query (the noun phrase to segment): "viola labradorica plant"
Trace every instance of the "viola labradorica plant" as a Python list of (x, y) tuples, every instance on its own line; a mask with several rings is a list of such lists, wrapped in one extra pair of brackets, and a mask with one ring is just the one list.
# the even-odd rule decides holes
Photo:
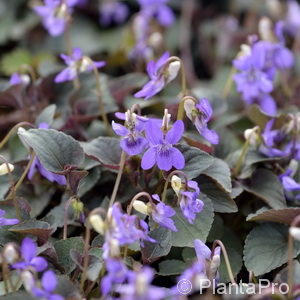
[[(0, 267), (0, 294), (4, 299), (81, 300), (181, 300), (211, 298), (249, 300), (276, 299), (293, 300), (299, 297), (300, 218), (300, 142), (299, 81), (300, 7), (297, 1), (260, 1), (253, 10), (253, 1), (83, 0), (0, 1), (0, 15), (3, 20), (0, 37)], [(229, 292), (224, 298), (218, 286)], [(263, 289), (261, 285), (267, 278), (269, 286)]]

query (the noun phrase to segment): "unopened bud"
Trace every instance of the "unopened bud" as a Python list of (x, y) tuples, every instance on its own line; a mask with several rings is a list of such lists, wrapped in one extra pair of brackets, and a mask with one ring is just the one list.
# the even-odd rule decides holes
[(68, 8), (67, 4), (63, 3), (59, 6), (59, 9), (57, 11), (57, 17), (63, 19), (67, 17), (68, 13)]
[(32, 288), (35, 286), (35, 282), (33, 274), (30, 271), (26, 270), (24, 271), (22, 271), (21, 276), (22, 281), (24, 286), (26, 290), (26, 291), (31, 292)]
[(168, 83), (175, 79), (178, 74), (178, 73), (180, 69), (181, 65), (180, 61), (174, 61), (170, 63), (168, 67), (168, 72), (167, 83)]
[(120, 248), (119, 243), (117, 239), (110, 239), (109, 242), (110, 256), (113, 257), (119, 257), (120, 255)]
[(90, 58), (86, 56), (84, 56), (81, 60), (80, 65), (79, 72), (83, 72), (87, 71), (91, 68), (92, 64), (92, 62)]
[(179, 177), (175, 175), (173, 175), (171, 181), (171, 185), (173, 189), (177, 196), (178, 196), (180, 189), (181, 191), (182, 186), (182, 182), (180, 178), (181, 177)]
[(29, 75), (27, 74), (21, 74), (20, 77), (21, 80), (24, 85), (28, 85), (31, 81), (31, 79)]
[(96, 214), (93, 215), (89, 217), (89, 221), (95, 231), (103, 235), (105, 230), (105, 224), (101, 216)]
[(19, 257), (18, 250), (17, 252), (16, 247), (13, 243), (9, 243), (5, 245), (3, 252), (3, 257), (8, 264), (11, 264), (17, 261)]
[(272, 22), (268, 17), (264, 17), (260, 19), (258, 27), (259, 33), (262, 40), (269, 41), (274, 41), (273, 26)]
[(249, 141), (249, 143), (251, 146), (255, 146), (259, 145), (260, 141), (260, 137), (259, 133), (260, 129), (258, 126), (256, 126), (253, 128), (245, 130), (244, 135), (245, 139)]
[(163, 130), (167, 132), (169, 128), (169, 123), (171, 118), (171, 114), (168, 113), (168, 109), (166, 109), (165, 108), (164, 113), (162, 124)]
[(195, 102), (193, 100), (189, 99), (188, 99), (184, 101), (184, 108), (187, 116), (192, 122), (194, 118), (195, 105)]
[(0, 165), (0, 176), (3, 175), (5, 175), (14, 170), (14, 165), (13, 165), (9, 163), (4, 163)]
[(147, 275), (142, 272), (139, 272), (136, 279), (136, 286), (137, 294), (140, 295), (145, 295), (146, 293), (147, 292), (149, 279)]
[(212, 257), (210, 266), (211, 272), (211, 274), (216, 274), (217, 271), (220, 265), (220, 259), (221, 249), (220, 247), (216, 247), (214, 251), (213, 257)]
[(154, 48), (158, 48), (162, 45), (163, 39), (162, 34), (158, 32), (155, 32), (151, 34), (148, 40), (149, 45)]
[(135, 210), (143, 214), (148, 215), (148, 206), (143, 202), (139, 200), (136, 200), (133, 202), (133, 206)]
[(296, 227), (290, 227), (289, 232), (290, 234), (295, 240), (300, 241), (300, 228)]

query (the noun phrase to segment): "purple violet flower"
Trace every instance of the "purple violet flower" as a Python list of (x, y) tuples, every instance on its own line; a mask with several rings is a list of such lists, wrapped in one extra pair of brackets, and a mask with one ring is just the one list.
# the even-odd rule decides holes
[(297, 183), (292, 177), (292, 173), (294, 172), (290, 169), (287, 169), (283, 174), (279, 175), (279, 178), (286, 193), (286, 195), (287, 199), (292, 200), (294, 200), (293, 199), (289, 193), (290, 192), (297, 192), (297, 195), (294, 197), (298, 200), (300, 196), (300, 183)]
[(121, 246), (131, 244), (137, 241), (142, 240), (146, 240), (150, 241), (155, 242), (154, 240), (148, 237), (148, 226), (143, 220), (139, 220), (137, 216), (122, 213), (120, 208), (118, 204), (114, 204), (111, 210), (112, 223), (109, 234), (109, 238), (113, 238), (117, 240)]
[(172, 186), (178, 197), (180, 207), (184, 216), (188, 221), (189, 223), (193, 224), (196, 217), (196, 214), (201, 212), (203, 210), (204, 204), (202, 200), (198, 199), (200, 192), (200, 190), (196, 181), (188, 181), (187, 184), (182, 184), (180, 178), (176, 176), (172, 176)]
[(77, 4), (77, 0), (68, 0), (64, 1), (60, 0), (44, 0), (44, 5), (38, 5), (33, 7), (34, 11), (42, 18), (42, 22), (44, 26), (48, 31), (50, 35), (55, 36), (59, 36), (64, 32), (72, 12), (72, 7)]
[(145, 15), (147, 15), (153, 18), (157, 19), (157, 20), (161, 26), (167, 27), (171, 26), (174, 22), (175, 20), (175, 16), (172, 10), (165, 4), (170, 0), (138, 0), (140, 4), (142, 9), (141, 13)]
[(23, 259), (23, 261), (14, 263), (12, 266), (13, 269), (17, 269), (22, 270), (29, 268), (33, 268), (36, 272), (40, 272), (45, 270), (47, 268), (48, 264), (44, 257), (36, 256), (37, 250), (37, 244), (31, 239), (27, 237), (25, 237), (22, 242), (21, 247), (21, 255)]
[(160, 92), (168, 83), (175, 79), (177, 75), (180, 68), (180, 62), (176, 61), (169, 63), (168, 60), (170, 58), (170, 54), (166, 51), (159, 59), (157, 62), (153, 61), (150, 61), (147, 66), (147, 72), (151, 80), (138, 92), (133, 95), (137, 98), (145, 98), (145, 101), (149, 99)]
[(39, 287), (34, 287), (31, 291), (34, 296), (49, 300), (62, 300), (66, 299), (63, 296), (53, 293), (55, 290), (57, 286), (57, 279), (55, 274), (52, 270), (48, 270), (42, 275), (41, 282), (41, 288)]
[[(138, 116), (134, 113), (131, 113), (129, 109), (125, 115), (125, 122), (124, 126), (116, 123), (113, 120), (112, 127), (116, 134), (120, 135), (122, 138), (120, 144), (121, 148), (129, 155), (136, 155), (141, 153), (149, 143), (142, 133), (144, 129), (145, 121), (141, 121), (142, 117)], [(147, 120), (146, 118), (143, 119)]]
[(216, 247), (214, 251), (213, 256), (210, 249), (200, 240), (196, 239), (194, 242), (195, 251), (196, 253), (197, 259), (192, 266), (185, 270), (182, 274), (178, 279), (178, 284), (183, 280), (189, 280), (192, 284), (193, 290), (190, 292), (195, 292), (201, 288), (201, 282), (203, 279), (207, 280), (207, 268), (210, 268), (210, 271), (214, 278), (218, 277), (217, 271), (219, 267), (220, 263), (220, 257), (221, 251), (220, 247)]
[(183, 169), (185, 165), (185, 160), (183, 155), (178, 149), (173, 146), (174, 144), (178, 143), (182, 136), (184, 131), (184, 123), (180, 120), (176, 121), (168, 132), (164, 133), (160, 127), (155, 122), (150, 120), (146, 125), (145, 129), (146, 133), (146, 137), (150, 143), (150, 147), (144, 154), (142, 160), (141, 165), (144, 170), (147, 170), (151, 168), (157, 163), (158, 168), (162, 170), (169, 171), (173, 166), (177, 169)]
[(113, 291), (113, 287), (117, 284), (121, 284), (125, 282), (127, 278), (128, 270), (125, 264), (120, 259), (108, 258), (105, 262), (106, 270), (107, 268), (107, 273), (103, 278), (101, 282), (101, 291), (104, 296), (106, 296)]
[(196, 103), (192, 100), (189, 99), (184, 102), (184, 107), (187, 115), (189, 119), (193, 122), (197, 129), (200, 134), (201, 135), (208, 141), (212, 144), (218, 144), (219, 142), (219, 137), (217, 133), (213, 130), (208, 129), (207, 123), (211, 120), (213, 113), (213, 111), (209, 101), (205, 98), (203, 98)]
[(133, 300), (131, 299), (140, 300), (161, 300), (166, 298), (170, 295), (170, 291), (167, 289), (150, 285), (154, 277), (154, 272), (149, 266), (145, 266), (138, 271), (128, 271), (128, 283), (126, 284), (119, 285), (116, 289), (117, 292), (120, 293), (121, 297), (120, 299), (125, 300)]
[[(37, 157), (35, 157), (27, 175), (29, 180), (32, 180), (33, 177), (37, 170), (38, 170), (41, 175), (45, 178), (51, 182), (56, 182), (60, 185), (66, 185), (66, 177), (63, 175), (56, 174), (49, 171), (44, 168), (40, 161)], [(49, 125), (46, 123), (40, 123), (39, 126), (39, 128), (45, 129), (49, 129)]]
[(151, 196), (154, 199), (158, 202), (156, 205), (152, 205), (151, 210), (151, 215), (153, 220), (161, 226), (176, 232), (178, 231), (173, 220), (170, 218), (176, 214), (175, 210), (171, 207), (162, 202), (161, 203), (160, 197), (156, 194), (155, 194)]
[(106, 65), (107, 64), (103, 61), (99, 61), (95, 62), (93, 61), (89, 58), (85, 56), (84, 57), (80, 48), (74, 48), (72, 52), (72, 55), (69, 56), (64, 54), (61, 54), (61, 58), (63, 59), (67, 66), (64, 70), (59, 73), (55, 78), (55, 82), (57, 83), (74, 80), (81, 72), (89, 72), (93, 70), (95, 68), (100, 68)]
[(113, 22), (119, 24), (124, 22), (127, 18), (129, 14), (129, 10), (127, 6), (123, 3), (118, 1), (105, 1), (100, 7), (100, 22), (103, 26), (107, 26)]
[(17, 219), (8, 219), (3, 216), (7, 213), (4, 210), (0, 209), (0, 226), (4, 226), (15, 225), (19, 223), (20, 221)]

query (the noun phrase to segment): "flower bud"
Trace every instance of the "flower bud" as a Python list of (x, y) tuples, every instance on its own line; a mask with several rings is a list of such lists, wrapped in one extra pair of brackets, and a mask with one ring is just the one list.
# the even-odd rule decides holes
[(27, 74), (21, 74), (20, 77), (21, 80), (24, 85), (28, 85), (31, 81), (31, 79), (29, 75)]
[(79, 72), (83, 72), (87, 71), (91, 68), (92, 64), (92, 62), (90, 58), (86, 56), (85, 56), (81, 59), (80, 63)]
[(9, 163), (4, 163), (0, 165), (0, 176), (3, 175), (5, 175), (14, 170), (14, 165), (13, 165)]
[(178, 74), (179, 71), (181, 67), (181, 65), (180, 61), (175, 61), (171, 62), (168, 66), (168, 70), (167, 68), (168, 73), (167, 82), (168, 83), (175, 79), (175, 78)]
[(221, 249), (220, 247), (216, 247), (214, 251), (213, 257), (212, 257), (210, 266), (211, 272), (211, 274), (216, 274), (217, 271), (220, 265), (220, 259)]
[(141, 272), (137, 275), (136, 284), (136, 291), (138, 295), (145, 295), (147, 293), (149, 281), (148, 276), (146, 275), (142, 272)]
[(133, 202), (133, 206), (135, 210), (143, 214), (148, 215), (148, 206), (143, 202), (139, 200), (136, 200)]
[(120, 255), (120, 248), (119, 243), (117, 239), (113, 239), (113, 238), (109, 240), (109, 244), (110, 254), (111, 257), (119, 257)]
[(182, 186), (182, 182), (180, 178), (181, 177), (179, 177), (175, 175), (173, 175), (171, 181), (171, 185), (173, 189), (177, 196), (178, 196), (180, 189), (181, 191)]
[(58, 18), (65, 19), (68, 15), (68, 8), (67, 4), (63, 3), (59, 6), (59, 7), (57, 11), (57, 14), (56, 14)]
[(89, 221), (95, 231), (103, 235), (105, 230), (105, 224), (101, 216), (96, 214), (93, 215), (89, 217)]
[(169, 127), (169, 123), (171, 118), (171, 114), (168, 113), (168, 109), (165, 109), (164, 111), (164, 115), (162, 123), (163, 130), (166, 132), (168, 131)]
[(289, 232), (290, 234), (295, 240), (300, 241), (300, 228), (296, 227), (290, 227)]
[(3, 255), (3, 257), (8, 264), (11, 264), (17, 261), (19, 257), (19, 254), (17, 250), (15, 245), (13, 243), (9, 243), (4, 246)]
[(274, 41), (274, 36), (272, 28), (273, 26), (272, 22), (268, 17), (264, 17), (260, 19), (258, 27), (259, 33), (261, 37), (262, 40), (269, 41)]
[(158, 48), (157, 49), (161, 46), (163, 42), (163, 38), (161, 34), (162, 33), (156, 32), (155, 32), (151, 34), (148, 40), (149, 45), (154, 48)]
[(26, 290), (26, 291), (31, 292), (32, 289), (35, 285), (35, 281), (33, 275), (30, 271), (26, 270), (24, 271), (22, 271), (21, 276), (22, 281), (24, 286)]
[(245, 130), (244, 135), (245, 139), (248, 140), (250, 145), (255, 147), (259, 145), (260, 143), (260, 134), (259, 136), (260, 128), (257, 126), (256, 126), (253, 128)]

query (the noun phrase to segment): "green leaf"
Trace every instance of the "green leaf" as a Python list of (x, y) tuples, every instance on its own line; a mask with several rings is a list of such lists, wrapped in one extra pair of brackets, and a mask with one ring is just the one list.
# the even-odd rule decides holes
[(1, 61), (1, 69), (5, 74), (9, 75), (15, 72), (18, 72), (21, 66), (24, 65), (31, 65), (32, 61), (32, 58), (28, 50), (22, 49), (17, 49), (3, 56), (2, 60)]
[(49, 223), (43, 221), (31, 219), (31, 220), (24, 221), (16, 225), (12, 226), (9, 230), (9, 231), (19, 233), (25, 235), (32, 235), (37, 237), (39, 242), (43, 244), (43, 243), (47, 242), (52, 232), (52, 228), (51, 228)]
[(231, 193), (232, 189), (231, 178), (231, 173), (227, 163), (220, 159), (216, 158), (215, 158), (212, 164), (205, 170), (201, 173), (209, 177), (213, 180), (222, 188), (228, 193)]
[(57, 294), (62, 295), (65, 299), (80, 300), (82, 299), (82, 296), (77, 286), (66, 276), (62, 275), (58, 275), (58, 283), (57, 287), (55, 291)]
[(82, 238), (80, 237), (74, 237), (64, 240), (60, 240), (54, 243), (54, 248), (55, 248), (58, 259), (59, 264), (61, 264), (64, 268), (66, 273), (69, 274), (75, 269), (75, 264), (73, 260), (71, 259), (70, 252), (71, 249), (77, 250), (78, 252), (82, 253), (84, 248), (84, 243)]
[(215, 215), (213, 223), (211, 229), (207, 238), (207, 242), (212, 242), (215, 240), (219, 240), (223, 237), (224, 231), (224, 224), (223, 220), (219, 215)]
[(214, 182), (209, 178), (205, 176), (201, 175), (198, 179), (199, 186), (201, 191), (201, 195), (200, 197), (201, 199), (205, 199), (205, 197), (211, 200), (214, 208), (214, 211), (224, 213), (230, 213), (237, 212), (238, 208), (235, 202), (228, 193), (227, 193), (222, 189)]
[(272, 208), (276, 209), (285, 208), (286, 206), (286, 202), (282, 185), (278, 178), (273, 172), (266, 169), (257, 169), (253, 175), (250, 181), (246, 184), (246, 183), (242, 184), (243, 188), (248, 192), (256, 196), (261, 199), (266, 203)]
[(119, 164), (121, 155), (120, 140), (116, 138), (106, 137), (99, 137), (89, 142), (81, 143), (82, 146), (86, 155), (98, 161), (105, 166), (114, 169), (118, 169)]
[(205, 152), (200, 150), (200, 149), (186, 145), (183, 145), (179, 144), (181, 145), (176, 145), (179, 150), (181, 151), (185, 158), (185, 168), (182, 170), (187, 176), (190, 179), (196, 178), (198, 176), (205, 170), (214, 163), (214, 158)]
[(144, 247), (142, 248), (142, 252), (143, 260), (144, 260), (150, 263), (153, 262), (163, 256), (166, 256), (169, 252), (172, 246), (171, 241), (171, 231), (163, 227), (160, 227), (150, 232), (149, 236), (158, 242), (152, 243), (147, 241), (144, 243)]
[(294, 218), (300, 214), (300, 208), (298, 207), (292, 207), (281, 209), (269, 209), (265, 207), (259, 209), (256, 213), (248, 215), (246, 220), (249, 221), (266, 221), (280, 223), (288, 225), (290, 225)]
[(59, 173), (63, 173), (65, 167), (70, 166), (79, 166), (83, 162), (84, 158), (84, 154), (83, 150), (78, 141), (77, 141), (72, 137), (56, 130), (52, 129), (31, 129), (27, 131), (23, 130), (18, 132), (20, 139), (32, 148), (43, 165), (46, 169), (52, 172)]
[[(274, 269), (279, 267), (286, 263), (288, 259), (288, 250), (287, 246), (288, 234), (288, 227), (284, 225), (273, 223), (267, 223), (254, 228), (249, 234), (246, 239), (245, 243), (244, 254), (244, 259), (248, 271), (254, 271), (255, 277), (269, 272)], [(294, 244), (294, 249), (293, 258), (300, 254), (300, 242), (296, 241)]]
[(190, 224), (182, 214), (180, 209), (176, 207), (176, 214), (173, 218), (178, 232), (172, 232), (172, 246), (179, 247), (193, 247), (194, 239), (199, 239), (205, 242), (211, 228), (214, 218), (213, 206), (210, 200), (206, 198), (207, 199), (203, 199), (204, 203), (204, 209), (197, 215), (195, 221), (194, 219), (194, 224)]
[(50, 126), (53, 122), (54, 117), (56, 110), (56, 106), (55, 104), (51, 104), (44, 109), (42, 111), (37, 118), (35, 123), (38, 127), (40, 123), (46, 123)]
[(186, 263), (180, 260), (177, 260), (173, 259), (171, 260), (166, 260), (159, 263), (159, 270), (158, 275), (165, 276), (178, 275), (182, 273), (186, 268), (187, 267)]

